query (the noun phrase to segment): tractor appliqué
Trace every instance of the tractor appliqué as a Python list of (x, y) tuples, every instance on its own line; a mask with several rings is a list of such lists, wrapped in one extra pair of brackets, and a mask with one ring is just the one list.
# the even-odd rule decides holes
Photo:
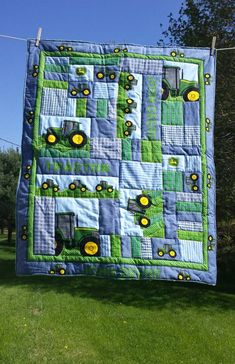
[(167, 66), (163, 66), (162, 93), (162, 100), (166, 100), (170, 97), (174, 98), (179, 96), (183, 96), (184, 101), (189, 102), (193, 102), (198, 101), (200, 96), (198, 84), (196, 81), (191, 81), (183, 79), (183, 70), (179, 67)]

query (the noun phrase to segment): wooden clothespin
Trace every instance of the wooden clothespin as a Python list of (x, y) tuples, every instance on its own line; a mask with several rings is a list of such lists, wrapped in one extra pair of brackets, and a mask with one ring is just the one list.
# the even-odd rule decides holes
[(212, 40), (211, 49), (210, 55), (213, 56), (214, 56), (215, 51), (216, 37), (217, 36), (213, 36)]
[(39, 26), (36, 39), (35, 46), (38, 47), (40, 42), (42, 32), (42, 28), (40, 27)]

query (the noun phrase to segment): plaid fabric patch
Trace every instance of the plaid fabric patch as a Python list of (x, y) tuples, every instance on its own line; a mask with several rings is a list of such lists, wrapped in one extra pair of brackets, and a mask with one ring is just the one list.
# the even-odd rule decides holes
[(182, 172), (167, 171), (163, 171), (163, 186), (164, 190), (169, 191), (182, 191), (183, 189), (183, 177)]
[(162, 129), (162, 143), (165, 145), (171, 144), (175, 145), (196, 146), (200, 145), (200, 127), (190, 126), (183, 126), (185, 127), (177, 126), (164, 126), (163, 124)]
[(141, 258), (146, 259), (152, 259), (153, 257), (152, 251), (152, 247), (151, 238), (141, 238)]
[(163, 62), (159, 60), (148, 60), (129, 58), (123, 58), (121, 63), (121, 67), (123, 71), (128, 71), (133, 73), (148, 74), (162, 74), (162, 72)]
[(202, 242), (186, 240), (179, 240), (179, 243), (181, 255), (181, 260), (189, 262), (202, 263), (203, 261), (203, 246)]
[(41, 197), (35, 197), (35, 209), (34, 218), (37, 222), (34, 226), (34, 254), (38, 254), (53, 255), (55, 254), (54, 239), (55, 223), (55, 199), (51, 198)]
[(198, 146), (200, 146), (200, 127), (198, 126), (184, 126), (184, 140), (183, 144), (189, 146), (193, 145)]
[(111, 248), (110, 235), (100, 235), (100, 246), (101, 256), (107, 256), (105, 257), (111, 256)]
[(183, 111), (183, 102), (177, 101), (162, 101), (162, 124), (167, 125), (183, 125), (184, 120)]
[(184, 221), (178, 221), (178, 228), (182, 230), (195, 231), (203, 231), (203, 228), (202, 223), (198, 222)]
[(177, 192), (176, 195), (176, 200), (179, 201), (196, 202), (201, 202), (202, 200), (202, 194), (198, 193), (191, 193)]
[(43, 87), (42, 93), (41, 110), (41, 114), (44, 115), (50, 115), (65, 116), (67, 113), (67, 90), (62, 89), (44, 88)]
[(92, 138), (91, 141), (91, 158), (99, 158), (116, 159), (121, 160), (122, 153), (121, 148), (121, 139), (115, 138)]

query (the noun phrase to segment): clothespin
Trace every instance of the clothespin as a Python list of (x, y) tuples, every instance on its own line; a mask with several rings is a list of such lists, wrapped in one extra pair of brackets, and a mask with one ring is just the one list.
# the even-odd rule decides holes
[(210, 55), (213, 56), (214, 56), (215, 51), (216, 37), (217, 36), (213, 36), (212, 40), (211, 49)]
[(35, 44), (36, 48), (37, 47), (39, 46), (40, 38), (41, 40), (42, 29), (40, 26), (38, 29), (37, 36)]

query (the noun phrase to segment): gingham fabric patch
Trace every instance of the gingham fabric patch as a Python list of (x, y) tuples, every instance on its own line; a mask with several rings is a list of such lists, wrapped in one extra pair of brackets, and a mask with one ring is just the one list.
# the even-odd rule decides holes
[(16, 268), (17, 274), (80, 275), (106, 277), (120, 279), (152, 279), (190, 281), (211, 284), (216, 284), (215, 173), (213, 158), (213, 130), (215, 83), (215, 59), (207, 49), (142, 46), (121, 44), (99, 44), (71, 41), (40, 41), (39, 47), (35, 47), (35, 41), (31, 39), (28, 43), (28, 59), (23, 127), (22, 168), (17, 196), (17, 255)]

